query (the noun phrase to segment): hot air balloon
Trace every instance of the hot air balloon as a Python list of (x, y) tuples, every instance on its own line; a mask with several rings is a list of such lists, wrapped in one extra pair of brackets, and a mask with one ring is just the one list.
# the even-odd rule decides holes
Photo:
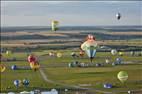
[(0, 64), (0, 72), (4, 72), (6, 68), (3, 64)]
[(14, 80), (14, 85), (18, 88), (20, 86), (21, 82), (21, 80)]
[(121, 16), (120, 12), (119, 14), (118, 12), (116, 15), (117, 20), (120, 20)]
[(86, 53), (90, 59), (92, 63), (93, 58), (95, 57), (96, 53), (97, 44), (95, 40), (94, 39), (96, 38), (93, 38), (93, 35), (88, 35), (88, 40), (84, 42), (81, 46), (81, 49), (86, 52)]
[(121, 71), (117, 74), (117, 78), (123, 83), (128, 79), (128, 75), (126, 71)]
[(122, 62), (122, 58), (116, 58), (116, 64), (121, 64)]
[(28, 61), (30, 64), (31, 69), (33, 69), (35, 71), (40, 68), (40, 66), (38, 62), (37, 57), (32, 54), (28, 56)]
[(105, 85), (104, 83), (104, 88), (112, 88), (112, 84), (106, 83)]
[(84, 55), (84, 51), (81, 50), (79, 53), (79, 54), (82, 58)]
[(22, 82), (25, 87), (27, 87), (29, 84), (29, 80), (25, 79), (24, 78), (23, 82)]
[(112, 49), (111, 52), (112, 55), (116, 55), (117, 54), (117, 50), (116, 49)]
[(12, 65), (11, 68), (12, 70), (16, 70), (17, 68), (17, 66), (16, 65)]
[(119, 52), (118, 54), (121, 56), (125, 55), (124, 54), (124, 52)]
[(9, 57), (12, 53), (12, 51), (8, 50), (6, 52), (7, 57), (8, 55)]
[(62, 57), (62, 53), (57, 53), (57, 56), (58, 58)]
[(105, 60), (106, 64), (110, 63), (110, 61), (111, 60), (107, 59)]
[(58, 26), (59, 22), (54, 20), (54, 21), (51, 22), (52, 27), (52, 31), (56, 31), (58, 28)]

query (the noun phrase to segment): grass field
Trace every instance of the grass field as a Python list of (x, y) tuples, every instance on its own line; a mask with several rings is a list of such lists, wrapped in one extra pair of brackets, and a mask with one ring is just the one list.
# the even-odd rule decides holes
[[(29, 66), (28, 62), (26, 61), (27, 57), (27, 53), (19, 52), (21, 53), (14, 53), (9, 56), (8, 56), (4, 53), (2, 53), (3, 57), (8, 58), (16, 57), (17, 61), (10, 61), (0, 62), (6, 66), (6, 70), (2, 73), (1, 74), (1, 92), (6, 92), (13, 91), (18, 92), (26, 90), (26, 91), (30, 91), (35, 89), (48, 90), (52, 88), (63, 89), (67, 88), (72, 89), (76, 89), (74, 88), (69, 86), (79, 86), (82, 88), (87, 88), (92, 89), (89, 91), (99, 92), (96, 94), (102, 94), (98, 91), (96, 91), (96, 89), (101, 91), (110, 92), (121, 92), (120, 94), (124, 94), (122, 92), (126, 93), (129, 90), (138, 90), (142, 88), (142, 60), (141, 56), (132, 56), (127, 52), (122, 56), (113, 56), (108, 52), (97, 52), (96, 56), (93, 60), (94, 66), (90, 67), (82, 68), (77, 67), (73, 68), (68, 68), (68, 63), (75, 61), (87, 63), (89, 63), (89, 60), (87, 56), (75, 58), (75, 59), (71, 57), (71, 50), (63, 50), (57, 51), (55, 52), (60, 52), (64, 55), (60, 58), (55, 57), (51, 57), (46, 54), (50, 52), (48, 49), (48, 51), (32, 52), (35, 54), (39, 57), (41, 67), (40, 70), (41, 70), (45, 73), (47, 78), (53, 81), (55, 83), (48, 82), (44, 80), (39, 70), (35, 72), (32, 70), (11, 70), (11, 65), (16, 65), (19, 67), (25, 66)], [(19, 87), (18, 89), (14, 86), (13, 81), (17, 79), (22, 80), (25, 78), (29, 79), (30, 83), (27, 89), (23, 86)], [(129, 77), (125, 84), (122, 84), (117, 78), (117, 73), (122, 70), (128, 72)], [(131, 62), (131, 63), (114, 66), (110, 64), (105, 64), (105, 59), (109, 57), (111, 62), (114, 62), (117, 57), (121, 57), (123, 60), (123, 62)], [(109, 83), (113, 84), (114, 87), (110, 89), (104, 89), (103, 86), (104, 83)], [(100, 67), (96, 67), (94, 63), (104, 63), (104, 66)], [(77, 55), (79, 52), (76, 51)], [(68, 93), (71, 94), (75, 94), (73, 93)]]

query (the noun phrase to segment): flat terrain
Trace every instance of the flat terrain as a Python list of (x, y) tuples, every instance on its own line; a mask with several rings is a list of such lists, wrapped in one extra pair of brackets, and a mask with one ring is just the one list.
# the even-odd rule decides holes
[[(1, 92), (15, 91), (16, 92), (26, 90), (28, 91), (36, 89), (47, 90), (54, 88), (60, 89), (63, 88), (73, 89), (80, 88), (89, 88), (91, 92), (105, 93), (106, 92), (116, 92), (122, 94), (121, 92), (124, 92), (124, 94), (129, 90), (140, 90), (142, 87), (142, 82), (141, 78), (142, 70), (142, 58), (139, 56), (131, 56), (130, 53), (126, 52), (124, 56), (120, 56), (116, 55), (117, 56), (113, 56), (108, 52), (98, 52), (96, 56), (93, 61), (94, 66), (90, 67), (82, 68), (77, 67), (71, 68), (68, 67), (68, 63), (75, 61), (87, 63), (89, 64), (89, 60), (87, 56), (81, 57), (76, 58), (74, 59), (70, 56), (71, 50), (58, 50), (55, 52), (60, 52), (64, 55), (60, 58), (55, 57), (57, 56), (51, 57), (46, 54), (50, 52), (50, 50), (47, 51), (33, 52), (35, 54), (39, 57), (41, 66), (40, 70), (39, 70), (35, 72), (32, 70), (11, 70), (11, 65), (16, 65), (19, 67), (26, 66), (24, 67), (29, 67), (29, 65), (27, 61), (26, 62), (27, 54), (28, 53), (14, 53), (10, 56), (7, 56), (7, 55), (3, 53), (4, 58), (9, 58), (16, 57), (17, 61), (8, 61), (2, 62), (6, 67), (6, 71), (2, 73), (1, 74)], [(14, 79), (20, 79), (20, 80), (24, 79), (25, 78), (29, 79), (30, 83), (30, 85), (26, 88), (22, 86), (17, 89), (16, 88), (13, 84)], [(117, 73), (122, 70), (128, 72), (129, 77), (125, 84), (122, 84), (117, 78)], [(111, 65), (111, 63), (115, 61), (116, 57), (120, 57), (124, 60), (123, 61), (125, 64), (114, 66)], [(113, 84), (114, 87), (111, 89), (104, 89), (103, 86), (104, 83), (109, 83)], [(49, 80), (51, 80), (51, 82), (46, 81), (40, 72), (41, 69), (44, 73), (45, 77)], [(97, 67), (96, 68), (95, 63), (100, 63), (105, 65), (103, 67)], [(106, 58), (110, 58), (110, 64), (106, 64), (105, 64), (105, 60)], [(80, 52), (76, 51), (77, 55)]]
[[(50, 90), (55, 87), (61, 94), (81, 94), (85, 92), (88, 94), (127, 94), (128, 89), (129, 90), (134, 92), (134, 94), (142, 94), (142, 60), (141, 56), (142, 50), (142, 31), (137, 29), (133, 27), (123, 30), (115, 27), (117, 29), (110, 29), (105, 27), (100, 29), (101, 28), (95, 29), (89, 26), (89, 30), (85, 27), (64, 28), (55, 32), (51, 32), (50, 28), (45, 28), (33, 27), (35, 28), (27, 27), (19, 27), (9, 28), (3, 29), (1, 33), (1, 52), (2, 56), (1, 63), (5, 65), (6, 69), (1, 75), (1, 92), (8, 92), (12, 91), (14, 92), (29, 91), (37, 89), (43, 90)], [(80, 45), (84, 42), (88, 34), (93, 34), (95, 37), (98, 44), (97, 52), (95, 57), (92, 64), (90, 61), (86, 54), (84, 57), (79, 57)], [(38, 57), (41, 66), (38, 71), (34, 72), (34, 71), (30, 69), (29, 63), (27, 61), (27, 57), (29, 53), (33, 53)], [(28, 87), (24, 87), (22, 84), (19, 88), (14, 87), (13, 81), (17, 79), (22, 80), (26, 78), (29, 79), (30, 83)], [(116, 74), (120, 71), (127, 71), (129, 78), (123, 85), (118, 79)], [(87, 67), (73, 67), (69, 68), (68, 64), (77, 60), (80, 63), (84, 63), (90, 65)], [(111, 55), (110, 50), (114, 49), (125, 52), (123, 56), (115, 55)], [(106, 83), (111, 83), (114, 87), (110, 89), (105, 89), (102, 85)], [(113, 66), (112, 63), (115, 62), (118, 57), (122, 59), (122, 64)], [(11, 70), (11, 65), (16, 65), (20, 68), (27, 68), (29, 69)], [(74, 52), (79, 56), (75, 58), (74, 59), (71, 55), (72, 52)], [(60, 58), (55, 55), (59, 52), (64, 55)], [(7, 49), (14, 53), (7, 55), (6, 53)], [(104, 65), (100, 67), (96, 67), (96, 62)], [(49, 56), (49, 52), (54, 52), (55, 56)], [(105, 61), (107, 59), (111, 60), (109, 64), (106, 64)], [(135, 54), (133, 56), (129, 53), (132, 51), (135, 51)], [(63, 92), (67, 88), (69, 92)]]

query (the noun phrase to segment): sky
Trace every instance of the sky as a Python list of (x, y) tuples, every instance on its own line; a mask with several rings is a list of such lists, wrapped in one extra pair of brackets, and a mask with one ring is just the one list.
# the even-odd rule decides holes
[[(114, 26), (121, 25), (142, 25), (142, 1), (1, 1), (1, 26), (50, 26), (52, 20), (56, 20), (59, 21), (59, 25), (62, 26), (95, 26), (108, 25), (106, 26), (112, 25), (116, 25)], [(117, 20), (115, 15), (119, 12), (120, 12), (122, 16), (120, 20)]]

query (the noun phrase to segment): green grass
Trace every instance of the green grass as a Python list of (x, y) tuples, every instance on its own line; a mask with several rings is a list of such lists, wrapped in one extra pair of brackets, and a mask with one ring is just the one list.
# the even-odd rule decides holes
[[(73, 59), (70, 55), (72, 51), (71, 50), (67, 50), (63, 51), (64, 50), (56, 51), (57, 52), (61, 52), (63, 53), (63, 57), (59, 58), (55, 57), (49, 57), (48, 55), (44, 55), (51, 51), (50, 50), (46, 51), (35, 52), (33, 53), (40, 57), (40, 64), (44, 66), (42, 68), (48, 77), (50, 79), (56, 82), (72, 85), (86, 84), (90, 84), (93, 86), (85, 86), (88, 88), (93, 88), (106, 91), (112, 91), (117, 90), (115, 91), (126, 90), (133, 90), (142, 88), (142, 58), (139, 56), (131, 56), (127, 53), (126, 52), (124, 56), (117, 56), (119, 55), (113, 56), (107, 52), (97, 52), (96, 56), (93, 60), (93, 63), (105, 63), (105, 58), (110, 58), (111, 60), (109, 61), (113, 62), (115, 61), (116, 57), (120, 57), (125, 61), (131, 61), (135, 62), (138, 61), (141, 63), (127, 64), (123, 65), (113, 66), (110, 64), (106, 65), (103, 67), (98, 67), (78, 68), (68, 68), (68, 63), (72, 62), (76, 60), (80, 62), (88, 63), (90, 62), (86, 54), (83, 58), (79, 58)], [(56, 88), (67, 88), (65, 86), (49, 83), (44, 81), (39, 71), (35, 72), (32, 70), (15, 70), (15, 71), (10, 69), (11, 65), (16, 65), (20, 67), (23, 66), (29, 66), (28, 62), (26, 60), (27, 56), (27, 53), (13, 53), (12, 55), (8, 56), (7, 55), (3, 53), (3, 57), (9, 58), (16, 57), (18, 60), (22, 59), (26, 61), (19, 61), (5, 62), (0, 62), (6, 66), (6, 71), (4, 71), (1, 75), (1, 92), (6, 92), (13, 91), (17, 92), (26, 90), (28, 91), (39, 88), (45, 90), (45, 89)], [(19, 87), (18, 89), (13, 85), (13, 81), (16, 79), (22, 80), (25, 78), (29, 79), (30, 83), (29, 87), (25, 88), (24, 86)], [(129, 76), (128, 80), (126, 81), (125, 85), (121, 83), (120, 82), (117, 78), (117, 73), (122, 70), (127, 71)], [(111, 89), (104, 89), (102, 84), (107, 83), (107, 82), (112, 83), (115, 87)], [(80, 52), (76, 52), (77, 54)]]

